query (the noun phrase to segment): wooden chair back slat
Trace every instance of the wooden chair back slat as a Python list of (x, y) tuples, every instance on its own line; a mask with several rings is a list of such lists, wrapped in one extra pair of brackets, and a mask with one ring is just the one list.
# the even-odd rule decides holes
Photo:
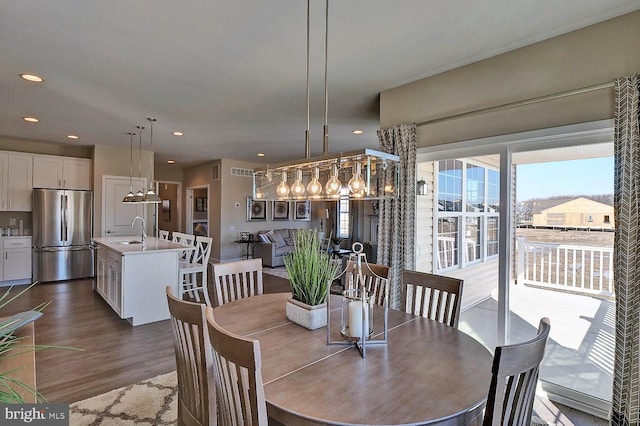
[(229, 332), (220, 327), (215, 321), (213, 310), (208, 307), (206, 313), (209, 335), (213, 351), (215, 367), (215, 381), (217, 397), (217, 406), (220, 423), (226, 425), (266, 426), (268, 423), (265, 398), (261, 370), (261, 354), (259, 341), (242, 337)]
[(167, 240), (169, 239), (169, 231), (167, 230), (158, 230), (158, 236), (160, 239)]
[(537, 335), (531, 340), (518, 344), (496, 347), (494, 355), (491, 380), (483, 422), (483, 426), (521, 425), (530, 424), (540, 364), (544, 356), (546, 344), (550, 330), (550, 324), (548, 318), (541, 318)]
[[(363, 262), (361, 266), (365, 289), (371, 293), (375, 304), (383, 307), (388, 297), (389, 267), (381, 265), (365, 263)], [(357, 273), (357, 264), (354, 260), (349, 260), (346, 267), (345, 276), (345, 289), (352, 289), (356, 287)]]
[(213, 274), (218, 306), (243, 298), (263, 294), (262, 265), (262, 259), (251, 259), (234, 262), (222, 263), (213, 264)]
[(216, 425), (217, 421), (213, 366), (213, 357), (205, 315), (205, 305), (184, 301), (174, 296), (171, 287), (167, 286), (166, 291), (173, 332), (178, 382), (178, 425)]
[(405, 270), (403, 274), (402, 303), (406, 312), (425, 317), (454, 327), (458, 326), (463, 288), (463, 280), (455, 278), (415, 271)]

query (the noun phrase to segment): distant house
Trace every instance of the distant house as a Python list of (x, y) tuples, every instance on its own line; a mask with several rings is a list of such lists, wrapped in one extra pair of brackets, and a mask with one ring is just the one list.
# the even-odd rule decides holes
[(543, 202), (536, 203), (532, 206), (534, 226), (559, 226), (601, 228), (614, 228), (614, 211), (613, 206), (596, 201), (583, 197), (571, 199), (563, 199), (543, 200)]

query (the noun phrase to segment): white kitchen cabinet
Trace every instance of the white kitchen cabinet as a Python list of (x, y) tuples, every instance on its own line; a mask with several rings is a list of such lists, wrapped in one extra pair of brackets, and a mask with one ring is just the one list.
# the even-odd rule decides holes
[(122, 312), (122, 266), (121, 255), (101, 246), (98, 247), (97, 262), (97, 283), (96, 290), (119, 316)]
[(13, 153), (8, 153), (7, 177), (6, 181), (7, 199), (7, 207), (3, 210), (14, 211), (32, 211), (32, 192), (33, 186), (32, 182), (33, 160), (33, 155), (29, 154)]
[(33, 155), (29, 154), (6, 152), (0, 152), (0, 211), (32, 211), (31, 203)]
[(34, 155), (33, 182), (33, 187), (38, 188), (65, 189), (90, 190), (91, 186), (91, 160), (87, 159), (44, 155)]
[(0, 250), (1, 256), (0, 265), (2, 281), (10, 282), (6, 284), (21, 284), (30, 282), (32, 274), (32, 264), (31, 241), (31, 237), (5, 237), (0, 239)]

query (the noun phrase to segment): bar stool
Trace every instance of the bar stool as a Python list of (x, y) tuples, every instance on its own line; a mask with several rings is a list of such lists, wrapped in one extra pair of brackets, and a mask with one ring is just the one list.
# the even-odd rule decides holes
[[(191, 234), (187, 234), (179, 232), (173, 232), (172, 237), (172, 241), (178, 243), (188, 246), (194, 246), (195, 236)], [(180, 262), (182, 263), (186, 262), (189, 263), (192, 257), (193, 251), (192, 249), (188, 250), (184, 250), (180, 255)]]
[[(189, 293), (190, 297), (200, 303), (200, 298), (198, 290), (202, 290), (206, 304), (211, 306), (207, 285), (208, 281), (207, 276), (208, 263), (211, 251), (212, 243), (212, 237), (197, 236), (195, 240), (196, 246), (190, 261), (181, 262), (179, 265), (180, 289), (180, 298), (182, 299), (185, 293)], [(197, 275), (202, 273), (200, 285), (198, 284)]]
[(158, 230), (158, 238), (164, 240), (168, 240), (169, 238), (169, 231), (167, 230)]

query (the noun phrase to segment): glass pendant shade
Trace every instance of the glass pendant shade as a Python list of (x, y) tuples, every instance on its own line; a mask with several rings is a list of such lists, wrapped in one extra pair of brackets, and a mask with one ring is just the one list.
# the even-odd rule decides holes
[(277, 187), (276, 191), (278, 198), (286, 198), (289, 194), (290, 190), (288, 185), (287, 184), (287, 175), (285, 171), (283, 171), (282, 174), (282, 179), (280, 183)]
[(339, 196), (341, 188), (341, 183), (338, 178), (338, 173), (337, 166), (333, 165), (331, 174), (329, 180), (328, 180), (325, 188), (325, 192), (327, 196)]
[(361, 173), (361, 164), (358, 162), (356, 162), (353, 167), (353, 174), (351, 178), (348, 183), (349, 191), (355, 196), (360, 196), (364, 195), (365, 183)]
[(305, 187), (303, 183), (302, 182), (302, 170), (298, 169), (297, 171), (296, 169), (296, 177), (293, 184), (291, 186), (290, 190), (293, 197), (302, 197), (305, 193)]
[(322, 184), (320, 183), (319, 176), (319, 168), (315, 166), (313, 173), (313, 177), (311, 181), (307, 186), (307, 191), (310, 197), (311, 196), (318, 196), (321, 194), (322, 190)]

